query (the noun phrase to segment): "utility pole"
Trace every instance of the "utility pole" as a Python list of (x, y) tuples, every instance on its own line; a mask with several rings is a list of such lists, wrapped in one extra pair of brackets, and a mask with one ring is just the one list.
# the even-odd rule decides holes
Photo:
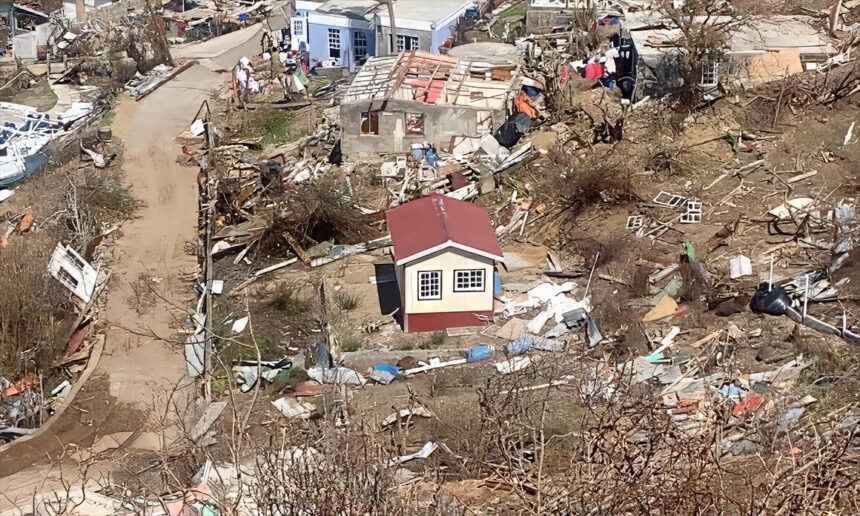
[(390, 35), (388, 43), (388, 55), (392, 55), (396, 54), (396, 34), (395, 30), (396, 26), (395, 21), (394, 8), (393, 4), (395, 0), (386, 0), (387, 7), (388, 11), (389, 23)]

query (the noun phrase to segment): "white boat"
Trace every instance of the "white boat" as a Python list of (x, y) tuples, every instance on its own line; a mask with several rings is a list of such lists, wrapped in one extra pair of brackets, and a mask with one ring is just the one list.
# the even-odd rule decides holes
[(44, 159), (40, 159), (39, 153), (43, 147), (56, 137), (64, 133), (61, 127), (51, 121), (49, 115), (42, 113), (29, 106), (4, 102), (0, 102), (0, 186), (4, 186), (20, 180), (30, 174)]

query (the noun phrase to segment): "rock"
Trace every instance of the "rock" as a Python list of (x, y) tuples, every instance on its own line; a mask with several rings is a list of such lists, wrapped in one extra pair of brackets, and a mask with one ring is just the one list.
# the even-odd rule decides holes
[(483, 176), (479, 179), (478, 184), (479, 194), (483, 195), (487, 194), (493, 191), (496, 187), (495, 178), (492, 173), (488, 173)]
[(133, 78), (137, 71), (137, 65), (135, 61), (128, 57), (122, 57), (111, 62), (112, 66), (112, 79), (122, 82), (126, 82)]
[(405, 356), (399, 360), (396, 364), (399, 367), (405, 370), (414, 368), (418, 366), (418, 360), (411, 356)]
[(773, 346), (763, 345), (758, 350), (756, 356), (756, 360), (766, 363), (773, 363), (782, 361), (793, 356), (793, 353), (789, 351), (772, 347)]
[(551, 131), (543, 131), (545, 132), (540, 132), (534, 135), (532, 139), (532, 143), (535, 148), (543, 150), (547, 150), (553, 146), (557, 141), (558, 137), (558, 133)]
[(746, 302), (735, 298), (723, 302), (716, 306), (714, 314), (720, 317), (725, 317), (742, 312), (746, 309)]

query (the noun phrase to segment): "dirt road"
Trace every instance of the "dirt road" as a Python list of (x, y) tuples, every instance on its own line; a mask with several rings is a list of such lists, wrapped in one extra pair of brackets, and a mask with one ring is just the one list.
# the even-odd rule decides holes
[(159, 405), (176, 384), (181, 387), (175, 399), (181, 404), (188, 400), (190, 380), (186, 377), (182, 348), (163, 339), (170, 339), (183, 327), (186, 313), (193, 308), (194, 297), (190, 278), (196, 270), (195, 246), (197, 219), (196, 169), (180, 166), (175, 159), (182, 151), (175, 139), (187, 126), (219, 76), (200, 66), (195, 66), (138, 103), (124, 97), (117, 110), (113, 130), (126, 144), (123, 167), (134, 196), (143, 202), (137, 218), (123, 226), (115, 248), (115, 263), (108, 264), (113, 274), (109, 288), (107, 309), (99, 315), (107, 328), (104, 352), (90, 381), (78, 395), (73, 404), (47, 431), (34, 439), (16, 444), (0, 456), (0, 483), (6, 496), (20, 494), (27, 496), (51, 470), (46, 462), (60, 451), (60, 446), (74, 445), (84, 448), (103, 435), (146, 428), (154, 405)]
[[(136, 219), (123, 226), (114, 251), (115, 263), (104, 264), (113, 274), (108, 293), (107, 309), (99, 315), (106, 329), (104, 352), (90, 379), (66, 411), (46, 429), (29, 440), (20, 439), (0, 453), (0, 514), (15, 514), (30, 501), (34, 493), (49, 493), (62, 483), (81, 483), (82, 453), (105, 436), (130, 435), (122, 447), (152, 449), (155, 424), (168, 399), (181, 410), (192, 394), (192, 379), (187, 378), (179, 330), (190, 326), (184, 321), (194, 306), (195, 296), (191, 279), (196, 270), (197, 195), (196, 169), (177, 165), (182, 146), (174, 139), (187, 128), (200, 105), (214, 87), (229, 77), (197, 64), (138, 103), (125, 97), (118, 107), (112, 130), (125, 144), (123, 167), (133, 195), (144, 203)], [(259, 25), (240, 33), (236, 33), (205, 42), (177, 47), (173, 54), (222, 64), (227, 70), (239, 57), (259, 52)], [(86, 461), (90, 479), (109, 473), (116, 465), (95, 455)], [(273, 17), (270, 22), (275, 29), (283, 25), (282, 17)]]

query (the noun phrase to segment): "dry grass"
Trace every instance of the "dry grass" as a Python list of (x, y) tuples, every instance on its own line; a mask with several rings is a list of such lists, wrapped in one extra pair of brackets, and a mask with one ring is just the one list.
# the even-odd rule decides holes
[(123, 183), (123, 177), (117, 165), (101, 170), (88, 168), (77, 171), (78, 161), (73, 158), (79, 152), (73, 147), (53, 156), (53, 161), (59, 165), (45, 167), (23, 182), (12, 201), (35, 207), (35, 223), (30, 232), (10, 237), (8, 247), (0, 249), (0, 280), (2, 287), (0, 298), (0, 377), (17, 378), (26, 373), (42, 373), (47, 380), (53, 373), (52, 366), (63, 351), (78, 300), (56, 280), (48, 274), (47, 267), (52, 253), (58, 242), (70, 245), (88, 260), (92, 260), (93, 249), (102, 239), (98, 237), (108, 227), (132, 216), (139, 206)]
[(280, 208), (276, 213), (265, 238), (262, 242), (263, 246), (279, 246), (283, 234), (288, 233), (302, 245), (313, 244), (331, 239), (339, 243), (357, 243), (373, 235), (373, 231), (348, 196), (344, 195), (344, 187), (335, 173), (329, 173), (310, 184), (305, 183), (288, 185), (279, 203)]
[(60, 352), (68, 328), (64, 321), (73, 314), (73, 304), (70, 300), (70, 293), (60, 286), (58, 282), (47, 273), (47, 267), (54, 245), (47, 235), (26, 235), (22, 238), (12, 238), (7, 248), (0, 250), (0, 268), (3, 272), (2, 291), (0, 298), (0, 376), (15, 379), (24, 374), (48, 370)]

